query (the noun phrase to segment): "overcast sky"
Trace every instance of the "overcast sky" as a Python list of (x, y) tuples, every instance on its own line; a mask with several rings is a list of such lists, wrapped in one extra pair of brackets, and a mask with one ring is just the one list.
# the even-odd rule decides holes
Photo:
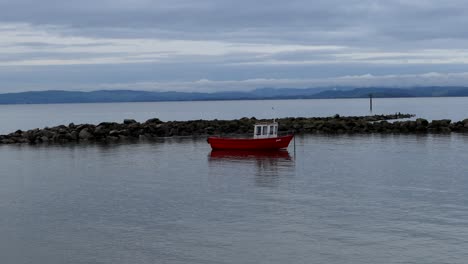
[(425, 85), (468, 85), (468, 5), (462, 0), (384, 0), (380, 1), (360, 0), (329, 0), (325, 1), (299, 0), (278, 1), (274, 0), (238, 0), (234, 1), (212, 0), (93, 0), (68, 1), (57, 0), (0, 0), (0, 92), (54, 89), (71, 90), (124, 89), (193, 91), (246, 90), (263, 87), (285, 87), (386, 86), (401, 87)]

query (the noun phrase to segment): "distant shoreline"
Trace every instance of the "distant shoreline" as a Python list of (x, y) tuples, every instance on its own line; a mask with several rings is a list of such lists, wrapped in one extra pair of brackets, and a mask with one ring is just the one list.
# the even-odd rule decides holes
[(373, 98), (422, 98), (445, 97), (468, 97), (468, 87), (416, 87), (414, 88), (359, 88), (351, 89), (347, 88), (335, 89), (318, 89), (314, 88), (302, 89), (284, 88), (280, 89), (270, 88), (257, 89), (246, 92), (234, 92), (236, 91), (207, 93), (193, 92), (162, 92), (127, 90), (102, 90), (86, 92), (76, 91), (67, 91), (57, 90), (0, 94), (0, 105), (37, 104), (65, 104), (88, 103), (120, 103), (165, 102), (188, 102), (211, 101), (230, 101), (263, 100), (297, 100), (320, 99), (351, 99), (368, 98), (371, 94)]
[(181, 102), (220, 101), (282, 100), (336, 99), (361, 99), (368, 98), (371, 94), (373, 98), (429, 98), (452, 97), (468, 97), (468, 87), (417, 87), (415, 88), (376, 88), (334, 89), (322, 90), (313, 88), (303, 89), (284, 88), (280, 89), (268, 88), (257, 89), (247, 92), (217, 92), (211, 93), (189, 92), (162, 92), (127, 90), (104, 90), (84, 92), (80, 91), (67, 91), (57, 90), (11, 93), (0, 94), (0, 105), (20, 105), (43, 104), (72, 104), (95, 103), (106, 103)]

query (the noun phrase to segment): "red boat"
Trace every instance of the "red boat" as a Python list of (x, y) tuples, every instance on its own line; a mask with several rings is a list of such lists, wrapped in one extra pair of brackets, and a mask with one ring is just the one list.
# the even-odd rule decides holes
[(278, 123), (274, 122), (272, 123), (256, 124), (254, 130), (254, 138), (237, 138), (217, 137), (213, 136), (208, 138), (208, 142), (214, 150), (226, 150), (230, 149), (237, 150), (276, 150), (280, 149), (287, 148), (294, 135), (292, 134), (284, 136), (278, 136)]

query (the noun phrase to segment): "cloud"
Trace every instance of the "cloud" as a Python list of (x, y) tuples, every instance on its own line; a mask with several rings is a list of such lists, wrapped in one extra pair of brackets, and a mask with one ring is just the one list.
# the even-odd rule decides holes
[(254, 43), (231, 42), (223, 40), (182, 40), (139, 38), (96, 38), (85, 36), (70, 36), (61, 33), (62, 27), (36, 27), (26, 24), (0, 24), (0, 38), (1, 42), (0, 59), (0, 66), (39, 66), (89, 64), (122, 64), (156, 62), (166, 63), (171, 62), (213, 62), (221, 64), (250, 65), (280, 64), (285, 65), (357, 63), (384, 64), (464, 64), (468, 63), (468, 49), (419, 49), (403, 51), (391, 51), (333, 45), (322, 45)]
[(333, 42), (338, 45), (348, 46), (352, 42), (361, 46), (386, 45), (387, 47), (397, 45), (401, 42), (418, 42), (422, 46), (428, 41), (440, 39), (466, 39), (467, 34), (461, 25), (468, 23), (468, 11), (463, 0), (455, 0), (442, 2), (437, 0), (413, 1), (390, 0), (386, 1), (364, 0), (330, 0), (326, 1), (292, 0), (288, 1), (266, 0), (249, 1), (245, 0), (232, 1), (222, 0), (161, 0), (157, 1), (139, 0), (82, 0), (78, 2), (47, 0), (42, 0), (39, 5), (35, 0), (1, 0), (0, 5), (0, 17), (2, 21), (12, 23), (20, 22), (35, 25), (57, 25), (67, 27), (73, 34), (84, 35), (122, 37), (187, 39), (224, 40), (247, 42), (258, 40), (273, 42), (306, 43), (314, 45)]
[[(19, 59), (0, 60), (0, 66), (66, 65), (79, 64), (108, 64), (135, 63), (161, 61), (169, 61), (174, 58), (179, 59), (183, 56), (197, 56), (199, 60), (204, 60), (200, 57), (227, 56), (234, 54), (253, 54), (252, 58), (284, 52), (294, 52), (301, 51), (318, 52), (344, 49), (344, 47), (329, 45), (266, 44), (262, 43), (233, 43), (221, 41), (180, 40), (127, 38), (123, 39), (113, 38), (99, 38), (68, 36), (60, 35), (60, 28), (42, 28), (24, 24), (7, 24), (0, 26), (0, 38), (2, 45), (0, 52), (0, 59), (2, 54), (12, 55), (16, 54)], [(21, 55), (35, 53), (46, 53), (48, 57), (41, 59), (26, 59)], [(74, 59), (64, 58), (64, 55), (79, 54)], [(95, 56), (82, 56), (82, 54), (95, 54)]]
[[(89, 85), (99, 86), (105, 83), (143, 84), (171, 82), (179, 90), (184, 86), (202, 89), (202, 85), (193, 85), (197, 80), (204, 79), (216, 81), (211, 87), (230, 86), (232, 81), (241, 82), (239, 87), (251, 87), (255, 85), (302, 85), (302, 81), (292, 82), (282, 80), (312, 80), (318, 78), (332, 86), (342, 76), (368, 76), (367, 82), (394, 75), (390, 80), (398, 80), (395, 85), (403, 84), (414, 78), (400, 76), (430, 72), (445, 74), (468, 71), (468, 34), (461, 25), (468, 24), (468, 8), (462, 0), (445, 1), (431, 0), (404, 1), (400, 0), (377, 1), (373, 0), (332, 0), (326, 1), (292, 0), (288, 1), (264, 0), (253, 1), (203, 0), (198, 1), (186, 0), (83, 0), (78, 2), (50, 0), (37, 1), (33, 0), (0, 1), (0, 90), (53, 87), (77, 87)], [(458, 80), (458, 74), (435, 78), (415, 78), (424, 84), (429, 80), (437, 84), (441, 77)], [(241, 80), (263, 80), (247, 83)]]
[(428, 72), (430, 73), (416, 74), (388, 75), (382, 75), (378, 76), (369, 74), (361, 75), (344, 76), (325, 78), (297, 79), (265, 79), (227, 80), (218, 81), (205, 79), (201, 79), (196, 81), (174, 82), (148, 82), (126, 83), (106, 83), (90, 87), (81, 87), (81, 90), (91, 90), (102, 89), (106, 90), (121, 89), (147, 90), (154, 91), (193, 91), (204, 92), (227, 91), (249, 91), (258, 88), (335, 88), (345, 87), (347, 88), (380, 87), (407, 88), (413, 87), (436, 86), (465, 86), (468, 81), (468, 72), (458, 73), (446, 73)]

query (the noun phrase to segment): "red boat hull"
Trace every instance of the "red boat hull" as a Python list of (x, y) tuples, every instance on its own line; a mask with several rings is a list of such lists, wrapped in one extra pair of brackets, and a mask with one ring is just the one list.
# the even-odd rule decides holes
[(275, 150), (280, 149), (287, 148), (289, 144), (293, 137), (293, 135), (284, 136), (273, 138), (254, 139), (236, 138), (209, 137), (207, 142), (211, 145), (212, 149), (220, 150), (221, 149), (225, 150), (229, 149), (242, 150)]

